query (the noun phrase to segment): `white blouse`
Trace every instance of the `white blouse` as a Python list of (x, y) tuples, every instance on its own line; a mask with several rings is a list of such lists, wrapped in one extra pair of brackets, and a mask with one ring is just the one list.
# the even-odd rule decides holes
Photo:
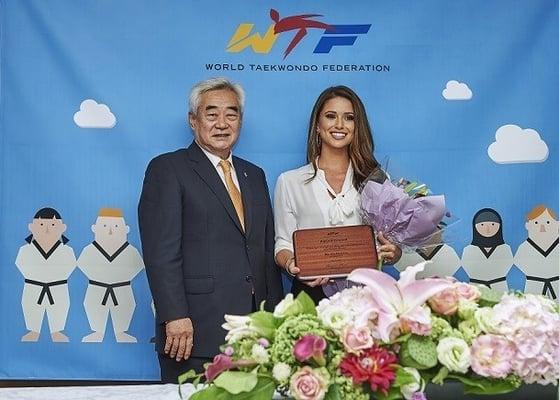
[(284, 249), (293, 250), (292, 235), (295, 230), (302, 229), (341, 226), (360, 225), (362, 221), (359, 209), (359, 194), (353, 185), (353, 169), (350, 163), (347, 171), (341, 192), (337, 195), (327, 181), (323, 170), (319, 169), (315, 178), (309, 181), (315, 172), (311, 163), (300, 168), (284, 172), (279, 176), (275, 190), (274, 202), (275, 236), (275, 254)]

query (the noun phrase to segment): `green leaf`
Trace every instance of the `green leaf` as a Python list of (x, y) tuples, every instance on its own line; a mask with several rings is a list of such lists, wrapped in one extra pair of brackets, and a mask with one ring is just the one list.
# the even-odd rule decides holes
[(311, 298), (308, 294), (303, 291), (301, 291), (294, 301), (298, 302), (301, 308), (299, 313), (304, 314), (316, 315), (316, 306)]
[(440, 368), (437, 374), (433, 377), (431, 381), (435, 384), (441, 385), (443, 384), (445, 379), (447, 378), (449, 374), (449, 370), (445, 367), (444, 366)]
[(273, 380), (266, 376), (260, 376), (256, 378), (258, 381), (255, 387), (249, 392), (243, 392), (236, 394), (229, 393), (228, 391), (213, 384), (203, 390), (197, 392), (192, 395), (189, 400), (269, 400), (273, 397), (275, 389), (275, 385)]
[(270, 377), (264, 376), (259, 376), (257, 385), (248, 393), (245, 392), (234, 395), (228, 394), (228, 399), (235, 400), (270, 400), (273, 396), (276, 388), (274, 381)]
[(331, 384), (324, 398), (324, 400), (342, 400), (342, 399), (339, 387), (337, 384)]
[(195, 370), (192, 369), (178, 376), (178, 382), (179, 388), (178, 386), (179, 395), (181, 399), (183, 398), (181, 389), (181, 385), (192, 379), (199, 381), (201, 375), (197, 374)]
[(398, 367), (396, 371), (396, 377), (393, 386), (398, 387), (404, 386), (416, 382), (415, 378), (411, 373), (407, 372), (404, 368)]
[(479, 300), (479, 307), (492, 307), (498, 303), (499, 303), (503, 295), (503, 292), (497, 291), (489, 288), (483, 285), (475, 285), (480, 290), (481, 296)]
[(255, 329), (264, 337), (269, 339), (273, 339), (276, 330), (278, 326), (277, 320), (272, 313), (264, 311), (258, 311), (250, 314), (251, 323), (251, 327)]
[(419, 371), (421, 376), (426, 383), (431, 382), (432, 382), (432, 379), (436, 376), (437, 372), (436, 368), (434, 368), (432, 369)]
[(197, 377), (198, 375), (194, 369), (192, 369), (178, 376), (178, 383), (179, 385), (184, 383)]
[(250, 392), (256, 386), (258, 381), (258, 377), (254, 374), (248, 372), (238, 371), (224, 371), (213, 381), (216, 386), (221, 388), (232, 394), (238, 394), (242, 392)]
[(394, 340), (389, 342), (390, 344), (394, 344), (406, 342), (411, 336), (412, 335), (411, 333), (407, 333), (407, 334), (402, 335), (398, 337)]
[(520, 386), (520, 382), (507, 379), (493, 379), (478, 377), (472, 377), (450, 374), (448, 378), (456, 379), (464, 384), (464, 392), (467, 394), (493, 395), (507, 393), (516, 390)]
[(384, 394), (380, 391), (374, 392), (374, 396), (372, 398), (376, 400), (399, 400), (403, 398), (403, 396), (399, 388), (393, 386), (388, 390), (387, 394)]
[(195, 393), (188, 399), (190, 400), (228, 400), (233, 396), (225, 390), (214, 385), (212, 385), (202, 390)]

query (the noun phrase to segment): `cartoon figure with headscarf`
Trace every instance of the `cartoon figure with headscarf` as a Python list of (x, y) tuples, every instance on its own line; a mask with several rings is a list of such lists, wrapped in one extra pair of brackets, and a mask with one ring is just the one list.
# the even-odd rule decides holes
[(471, 244), (464, 248), (462, 256), (462, 265), (470, 278), (470, 282), (482, 284), (497, 290), (506, 291), (508, 288), (506, 280), (506, 276), (513, 264), (513, 256), (510, 246), (506, 244), (503, 239), (502, 226), (502, 220), (499, 214), (494, 210), (490, 208), (485, 208), (478, 211), (473, 218), (473, 238)]
[(107, 321), (110, 314), (117, 343), (137, 343), (136, 338), (126, 332), (129, 328), (136, 305), (130, 281), (144, 268), (143, 260), (137, 249), (128, 243), (127, 238), (130, 228), (125, 222), (122, 211), (117, 208), (102, 208), (99, 212), (95, 224), (91, 226), (95, 238), (93, 242), (84, 248), (76, 263), (89, 280), (84, 302), (85, 309), (91, 328), (93, 332), (82, 338), (82, 342), (103, 342)]
[(559, 222), (554, 211), (544, 205), (538, 205), (527, 214), (525, 226), (528, 232), (528, 238), (519, 247), (515, 255), (514, 260), (515, 265), (521, 269), (526, 275), (526, 280), (525, 293), (543, 294), (555, 300), (559, 295)]
[(76, 266), (76, 260), (73, 249), (67, 245), (68, 240), (63, 234), (67, 228), (58, 212), (52, 208), (43, 208), (38, 210), (28, 228), (31, 234), (24, 240), (28, 243), (19, 248), (15, 263), (25, 279), (21, 302), (26, 326), (28, 331), (21, 339), (22, 342), (36, 342), (39, 338), (43, 318), (46, 312), (52, 342), (69, 342), (68, 337), (62, 332), (65, 328), (70, 302), (67, 281)]

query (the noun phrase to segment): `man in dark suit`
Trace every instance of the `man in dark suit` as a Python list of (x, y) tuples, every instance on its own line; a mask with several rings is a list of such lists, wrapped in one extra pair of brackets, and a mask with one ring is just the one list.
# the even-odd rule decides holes
[(224, 314), (248, 314), (265, 299), (267, 309), (272, 309), (282, 297), (280, 273), (274, 262), (274, 226), (267, 184), (263, 170), (247, 161), (233, 156), (231, 151), (239, 136), (244, 104), (244, 93), (242, 87), (224, 78), (214, 78), (199, 83), (192, 89), (189, 102), (189, 120), (195, 139), (188, 148), (161, 155), (152, 160), (147, 169), (139, 205), (139, 221), (144, 260), (156, 311), (156, 344), (163, 382), (176, 383), (178, 375), (192, 368), (201, 371), (203, 365), (219, 352), (219, 345), (224, 342), (225, 331), (221, 328)]

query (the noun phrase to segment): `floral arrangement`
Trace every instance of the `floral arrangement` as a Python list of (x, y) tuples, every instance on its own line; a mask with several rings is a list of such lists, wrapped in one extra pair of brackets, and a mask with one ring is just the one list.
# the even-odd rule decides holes
[(371, 180), (364, 185), (361, 192), (361, 211), (363, 220), (374, 228), (375, 232), (382, 232), (393, 243), (405, 249), (415, 249), (428, 243), (440, 229), (440, 224), (444, 217), (448, 215), (445, 206), (445, 197), (441, 195), (430, 195), (430, 191), (425, 184), (409, 181), (402, 178), (394, 184), (388, 179), (381, 183)]
[(295, 298), (289, 293), (272, 312), (259, 311), (246, 316), (225, 316), (226, 342), (201, 376), (192, 371), (180, 377), (180, 381), (194, 380), (196, 386), (203, 375), (206, 383), (201, 390), (192, 395), (191, 400), (220, 399), (271, 399), (275, 393), (301, 400), (322, 399), (405, 399), (418, 400), (427, 399), (424, 390), (427, 383), (443, 384), (447, 380), (461, 381), (467, 394), (497, 394), (513, 391), (523, 383), (557, 384), (559, 374), (559, 305), (541, 296), (515, 293), (501, 295), (488, 289), (448, 279), (414, 279), (424, 267), (423, 263), (406, 269), (398, 282), (388, 275), (374, 269), (360, 269), (353, 272), (348, 278), (363, 285), (349, 288), (321, 301), (317, 307), (304, 292)]

